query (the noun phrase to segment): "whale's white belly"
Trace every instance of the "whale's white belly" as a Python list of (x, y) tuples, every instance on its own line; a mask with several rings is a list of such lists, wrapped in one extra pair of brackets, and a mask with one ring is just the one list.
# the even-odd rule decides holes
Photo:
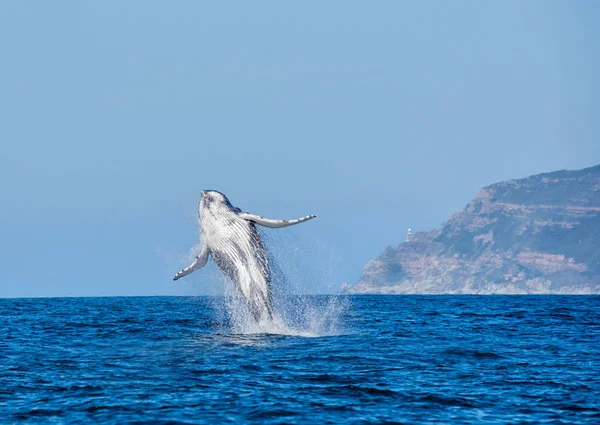
[(210, 253), (219, 267), (234, 283), (239, 291), (250, 303), (250, 308), (256, 310), (259, 315), (270, 314), (270, 277), (267, 253), (257, 230), (254, 225), (233, 215), (214, 222), (208, 223), (203, 226)]

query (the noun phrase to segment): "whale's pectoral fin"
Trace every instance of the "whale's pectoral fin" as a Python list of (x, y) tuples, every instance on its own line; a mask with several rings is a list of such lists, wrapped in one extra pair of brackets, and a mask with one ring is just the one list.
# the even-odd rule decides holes
[(195, 271), (201, 268), (206, 264), (208, 260), (209, 252), (208, 248), (205, 243), (203, 243), (201, 249), (200, 253), (189, 266), (185, 268), (176, 274), (173, 279), (175, 281), (182, 277), (186, 276)]
[(248, 213), (243, 212), (238, 215), (242, 218), (246, 220), (265, 227), (274, 228), (281, 228), (301, 223), (307, 221), (316, 217), (316, 215), (311, 215), (303, 217), (297, 219), (287, 220), (282, 220), (272, 219)]

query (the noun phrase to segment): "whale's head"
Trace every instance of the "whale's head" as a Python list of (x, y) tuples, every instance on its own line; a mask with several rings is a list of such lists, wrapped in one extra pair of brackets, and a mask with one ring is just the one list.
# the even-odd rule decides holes
[(213, 190), (202, 190), (201, 195), (199, 206), (199, 215), (202, 216), (205, 212), (210, 211), (214, 213), (218, 213), (227, 210), (232, 210), (233, 208), (227, 197), (223, 193)]

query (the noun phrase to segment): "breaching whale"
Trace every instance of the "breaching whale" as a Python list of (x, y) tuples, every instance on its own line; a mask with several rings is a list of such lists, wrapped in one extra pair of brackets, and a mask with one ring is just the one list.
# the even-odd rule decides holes
[(301, 223), (316, 217), (311, 215), (291, 220), (276, 220), (244, 212), (233, 206), (224, 194), (214, 190), (203, 190), (199, 204), (200, 238), (200, 252), (193, 262), (174, 276), (174, 281), (203, 267), (207, 262), (210, 255), (215, 261), (220, 270), (233, 282), (239, 294), (245, 299), (251, 313), (257, 322), (272, 318), (271, 285), (271, 273), (267, 250), (255, 225), (273, 228), (281, 228)]

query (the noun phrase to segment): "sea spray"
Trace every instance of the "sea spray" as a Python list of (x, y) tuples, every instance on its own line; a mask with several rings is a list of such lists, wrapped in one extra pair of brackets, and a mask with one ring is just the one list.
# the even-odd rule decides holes
[[(333, 272), (332, 256), (322, 255), (323, 248), (319, 249), (305, 244), (300, 248), (297, 240), (292, 243), (284, 236), (273, 237), (271, 232), (267, 236), (262, 232), (270, 255), (272, 301), (274, 317), (257, 323), (252, 316), (244, 299), (238, 292), (233, 283), (222, 277), (225, 299), (223, 304), (227, 317), (221, 317), (227, 324), (232, 334), (270, 334), (293, 335), (310, 337), (335, 335), (347, 332), (343, 327), (343, 317), (349, 306), (348, 298), (332, 295), (306, 295), (306, 293), (317, 288), (322, 290), (333, 286), (331, 279)], [(302, 273), (298, 270), (299, 255), (304, 256)], [(306, 276), (310, 276), (310, 280), (306, 281)], [(215, 311), (219, 308), (215, 305)]]
[(222, 324), (219, 333), (244, 334), (268, 334), (291, 335), (310, 337), (338, 335), (346, 332), (343, 321), (349, 306), (348, 298), (334, 295), (308, 295), (286, 294), (278, 290), (273, 297), (273, 318), (256, 322), (249, 310), (244, 298), (237, 291), (231, 282), (225, 280), (224, 285), (225, 297), (214, 300), (213, 309), (218, 323)]

